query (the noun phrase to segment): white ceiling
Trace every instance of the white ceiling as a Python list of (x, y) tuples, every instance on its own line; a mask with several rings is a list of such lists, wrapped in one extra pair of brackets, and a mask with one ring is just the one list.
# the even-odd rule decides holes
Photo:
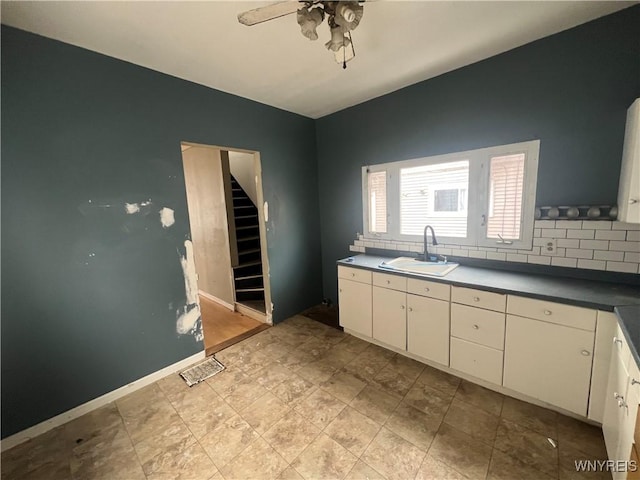
[(300, 34), (295, 14), (250, 27), (240, 25), (236, 17), (239, 12), (271, 3), (234, 1), (198, 2), (55, 2), (1, 2), (2, 23), (85, 48), (200, 84), (313, 118), (317, 118), (463, 66), (627, 7), (637, 2), (574, 1), (570, 2), (543, 1), (535, 2), (513, 1), (482, 2), (380, 1), (366, 2), (360, 26), (352, 33), (357, 56), (344, 71), (323, 44), (330, 38), (326, 21), (318, 29), (320, 40), (311, 42)]

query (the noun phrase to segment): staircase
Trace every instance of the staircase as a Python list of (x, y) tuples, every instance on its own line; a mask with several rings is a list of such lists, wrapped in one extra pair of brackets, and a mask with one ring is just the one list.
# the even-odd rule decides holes
[(265, 301), (260, 240), (258, 211), (253, 202), (232, 175), (231, 177), (232, 193), (238, 257), (238, 265), (233, 267), (236, 296), (236, 302), (243, 304), (257, 310), (265, 311)]

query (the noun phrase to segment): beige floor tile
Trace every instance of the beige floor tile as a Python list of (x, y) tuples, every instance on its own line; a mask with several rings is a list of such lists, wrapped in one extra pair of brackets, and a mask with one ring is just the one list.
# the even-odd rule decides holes
[(288, 354), (275, 360), (275, 362), (295, 372), (296, 372), (306, 365), (317, 360), (311, 353), (304, 351), (295, 349), (297, 350), (293, 350)]
[(170, 407), (170, 403), (157, 383), (154, 383), (117, 400), (116, 404), (121, 415), (125, 421), (139, 417), (147, 416), (149, 412), (155, 409), (160, 410), (164, 407)]
[(417, 383), (406, 394), (404, 401), (419, 410), (432, 416), (438, 416), (443, 417), (447, 411), (453, 399), (453, 397), (433, 388), (423, 384)]
[[(421, 465), (415, 478), (415, 480), (465, 480), (469, 477), (467, 477), (450, 466), (434, 458), (430, 455), (427, 455)], [(512, 480), (516, 480), (517, 477), (512, 477)]]
[(294, 411), (290, 411), (266, 432), (263, 437), (287, 462), (291, 463), (320, 433), (320, 429)]
[(47, 459), (36, 468), (27, 472), (15, 471), (9, 473), (5, 473), (5, 466), (3, 463), (2, 479), (13, 480), (71, 480), (72, 478), (69, 459), (64, 460), (49, 461)]
[(201, 438), (211, 431), (217, 426), (236, 415), (236, 411), (218, 396), (208, 398), (210, 402), (198, 408), (189, 409), (183, 412), (180, 412), (180, 416), (196, 438), (197, 439)]
[(205, 380), (205, 383), (209, 385), (216, 393), (223, 397), (229, 394), (229, 392), (236, 383), (249, 378), (240, 368), (234, 365), (225, 366), (225, 370)]
[[(66, 438), (66, 447), (70, 449), (83, 442), (87, 441), (96, 436), (101, 432), (116, 426), (124, 426), (123, 421), (115, 402), (113, 402), (75, 419), (64, 425), (64, 434)], [(48, 433), (43, 435), (50, 435)]]
[(546, 436), (557, 440), (557, 420), (558, 414), (553, 411), (509, 397), (505, 397), (501, 416), (506, 419)]
[(361, 413), (351, 407), (347, 406), (325, 429), (324, 432), (357, 457), (361, 455), (380, 429), (380, 425), (368, 417)]
[(209, 388), (205, 382), (200, 383), (191, 387), (189, 387), (182, 377), (178, 373), (174, 373), (163, 378), (156, 383), (159, 388), (170, 402), (175, 403), (176, 400), (188, 393), (192, 393), (202, 388)]
[(387, 365), (371, 380), (371, 384), (389, 393), (403, 397), (411, 388), (415, 381), (416, 380), (396, 371), (392, 366)]
[(287, 462), (263, 439), (259, 438), (245, 449), (223, 468), (221, 470), (223, 477), (227, 480), (260, 479), (263, 480), (276, 479), (288, 466)]
[(279, 399), (289, 406), (293, 406), (301, 401), (305, 398), (317, 388), (313, 383), (301, 377), (294, 373), (292, 373), (289, 378), (286, 379), (276, 387), (272, 391)]
[(347, 334), (346, 333), (342, 340), (337, 346), (348, 351), (352, 352), (356, 354), (361, 353), (371, 344), (357, 337)]
[(477, 441), (468, 435), (444, 423), (443, 423), (428, 452), (431, 457), (453, 468), (459, 472), (472, 479), (484, 479), (487, 473), (491, 456), (492, 448), (484, 444)]
[(241, 415), (259, 434), (263, 434), (291, 409), (286, 405), (271, 392), (267, 392), (266, 394), (256, 400), (246, 408), (241, 411)]
[(386, 367), (392, 369), (410, 379), (415, 381), (418, 378), (425, 368), (425, 364), (413, 359), (398, 354), (392, 357)]
[(266, 365), (272, 362), (271, 357), (259, 350), (258, 351), (252, 352), (244, 357), (238, 366), (246, 373), (250, 375), (254, 372), (261, 369)]
[(606, 458), (606, 449), (601, 428), (586, 423), (563, 415), (558, 414), (557, 420), (558, 436), (558, 443), (572, 448), (573, 449), (596, 458)]
[(455, 397), (465, 402), (483, 409), (490, 413), (498, 416), (501, 414), (504, 397), (502, 394), (493, 391), (465, 380), (462, 380), (456, 392)]
[(332, 344), (321, 339), (316, 337), (311, 337), (296, 349), (310, 353), (316, 360), (318, 360), (325, 356), (330, 349), (332, 348)]
[(180, 417), (173, 407), (165, 397), (148, 404), (144, 409), (135, 408), (135, 411), (126, 411), (121, 408), (122, 414), (126, 428), (134, 444), (138, 443), (149, 437), (160, 435), (177, 422), (180, 422)]
[(353, 360), (358, 354), (348, 349), (340, 342), (334, 346), (330, 349), (326, 351), (324, 355), (320, 357), (321, 360), (337, 369), (340, 369)]
[(267, 390), (260, 386), (254, 379), (248, 377), (242, 379), (234, 384), (229, 386), (221, 395), (229, 405), (233, 406), (234, 409), (239, 412), (253, 403), (258, 398), (265, 394)]
[(345, 403), (337, 399), (325, 391), (318, 389), (313, 392), (304, 400), (294, 407), (295, 411), (313, 423), (319, 428), (323, 429), (346, 407)]
[(251, 376), (254, 379), (263, 387), (268, 390), (272, 390), (278, 386), (281, 383), (290, 377), (293, 373), (292, 371), (278, 364), (271, 364), (273, 365), (268, 365), (254, 372)]
[(354, 398), (358, 395), (367, 384), (363, 381), (345, 371), (338, 371), (326, 381), (320, 384), (320, 388), (321, 388), (345, 403), (349, 403)]
[(217, 471), (217, 469), (202, 447), (198, 444), (194, 444), (184, 449), (171, 449), (164, 452), (150, 460), (143, 465), (143, 470), (147, 476), (147, 480), (163, 480), (169, 478), (177, 480), (209, 480)]
[(511, 480), (515, 479), (522, 480), (550, 480), (557, 477), (552, 477), (541, 471), (521, 462), (509, 455), (503, 453), (495, 448), (493, 451), (487, 480)]
[(461, 381), (461, 379), (445, 372), (429, 366), (425, 366), (425, 368), (417, 379), (417, 382), (431, 387), (451, 396), (455, 394)]
[(509, 421), (505, 419), (501, 419), (494, 446), (497, 450), (501, 451), (534, 468), (542, 471), (553, 477), (558, 477), (558, 449), (553, 447), (545, 436)]
[(301, 367), (296, 373), (301, 377), (317, 385), (318, 385), (328, 380), (336, 371), (335, 367), (326, 363), (321, 360), (316, 360)]
[(405, 480), (410, 478), (414, 478), (425, 456), (425, 452), (386, 428), (384, 426), (373, 440), (361, 457), (362, 460), (389, 480)]
[(341, 479), (345, 477), (358, 459), (331, 438), (324, 434), (320, 434), (291, 464), (305, 479)]
[(375, 345), (370, 345), (343, 368), (364, 381), (370, 381), (387, 365), (394, 354), (391, 352)]
[(262, 352), (273, 360), (277, 360), (281, 358), (290, 354), (294, 349), (292, 346), (279, 341), (275, 338), (274, 341), (261, 349)]
[(289, 466), (278, 476), (278, 480), (304, 480), (304, 479), (293, 467)]
[(372, 386), (368, 385), (350, 402), (350, 406), (369, 417), (378, 423), (383, 424), (393, 412), (401, 400), (401, 397), (390, 394)]
[(345, 479), (346, 480), (385, 480), (385, 477), (379, 473), (370, 466), (361, 460), (358, 460), (354, 466)]
[(173, 449), (182, 450), (187, 447), (196, 442), (196, 438), (191, 432), (181, 418), (177, 417), (173, 421), (169, 422), (165, 428), (145, 437), (134, 443), (134, 447), (141, 463), (143, 464), (165, 451)]
[(218, 469), (220, 469), (227, 465), (231, 460), (239, 454), (253, 442), (259, 438), (259, 434), (239, 415), (235, 415), (216, 427), (202, 438), (199, 442), (208, 454)]
[(500, 417), (493, 415), (482, 409), (454, 398), (444, 419), (444, 422), (465, 433), (478, 440), (483, 442), (492, 447), (495, 439)]
[(441, 424), (444, 414), (443, 412), (437, 413), (432, 412), (426, 413), (413, 407), (403, 401), (398, 406), (394, 412), (386, 422), (385, 427), (407, 440), (426, 452), (429, 448)]

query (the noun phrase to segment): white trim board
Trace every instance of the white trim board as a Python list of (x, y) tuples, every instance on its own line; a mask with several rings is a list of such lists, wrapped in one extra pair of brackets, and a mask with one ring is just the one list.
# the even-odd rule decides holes
[(228, 303), (202, 290), (199, 290), (198, 293), (205, 298), (214, 302), (232, 311), (235, 311), (234, 305)]
[(168, 366), (94, 399), (8, 437), (0, 441), (0, 447), (3, 452), (57, 427), (108, 404), (153, 383), (173, 373), (180, 371), (194, 363), (206, 357), (204, 350)]

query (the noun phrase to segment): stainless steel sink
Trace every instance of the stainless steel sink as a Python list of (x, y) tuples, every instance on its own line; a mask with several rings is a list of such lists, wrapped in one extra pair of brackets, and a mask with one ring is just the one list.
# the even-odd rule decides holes
[(443, 277), (456, 268), (460, 264), (448, 262), (428, 262), (416, 260), (415, 258), (409, 257), (399, 257), (389, 261), (382, 262), (378, 267), (396, 271), (400, 271), (423, 275)]

